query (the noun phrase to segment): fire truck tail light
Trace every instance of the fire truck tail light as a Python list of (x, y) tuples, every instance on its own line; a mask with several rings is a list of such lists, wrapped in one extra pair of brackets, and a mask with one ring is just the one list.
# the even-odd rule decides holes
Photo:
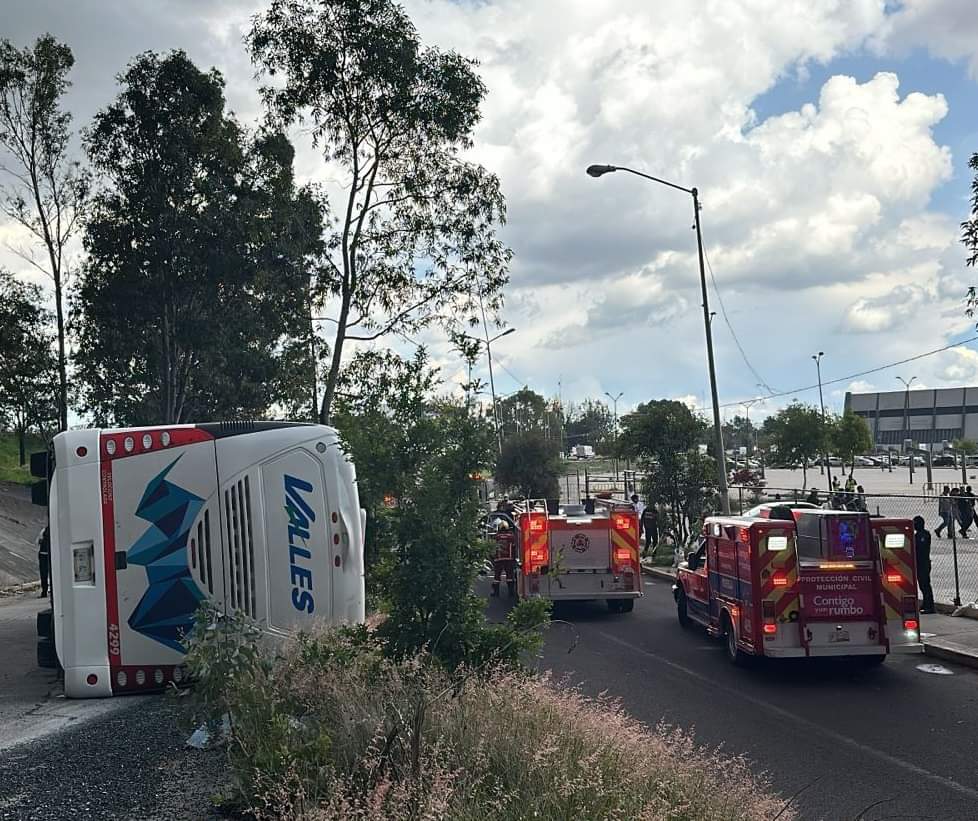
[(887, 533), (884, 538), (884, 547), (891, 549), (903, 548), (905, 545), (905, 536), (900, 533)]
[(614, 526), (616, 530), (627, 531), (631, 529), (631, 521), (629, 517), (621, 515), (616, 515), (614, 518)]
[(539, 517), (532, 517), (532, 515), (530, 519), (529, 526), (530, 530), (534, 532), (541, 532), (545, 530), (546, 524), (544, 519)]
[(885, 577), (887, 583), (893, 583), (897, 584), (903, 581), (902, 575), (898, 573), (888, 572)]
[(632, 559), (632, 555), (630, 550), (622, 548), (616, 548), (614, 555), (614, 560), (619, 563), (624, 564), (630, 564)]
[(788, 545), (788, 540), (787, 536), (769, 536), (767, 540), (767, 549), (770, 551), (778, 551), (787, 549)]
[(782, 587), (788, 585), (788, 580), (786, 575), (779, 572), (774, 574), (772, 578), (772, 582), (775, 587)]
[(777, 625), (772, 623), (771, 625), (767, 623), (763, 625), (763, 632), (768, 635), (774, 635), (777, 631)]
[(919, 623), (917, 619), (909, 618), (905, 618), (903, 622), (904, 629), (910, 631), (915, 631), (919, 630)]

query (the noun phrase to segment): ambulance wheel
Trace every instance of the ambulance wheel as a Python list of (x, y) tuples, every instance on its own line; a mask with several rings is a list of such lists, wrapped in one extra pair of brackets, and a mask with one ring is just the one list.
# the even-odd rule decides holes
[(733, 664), (739, 666), (745, 664), (747, 657), (737, 646), (737, 640), (736, 631), (729, 615), (725, 613), (723, 617), (723, 627), (727, 657)]
[(684, 590), (680, 587), (677, 597), (677, 610), (678, 620), (682, 628), (687, 628), (691, 626), (692, 622), (688, 615), (687, 598)]

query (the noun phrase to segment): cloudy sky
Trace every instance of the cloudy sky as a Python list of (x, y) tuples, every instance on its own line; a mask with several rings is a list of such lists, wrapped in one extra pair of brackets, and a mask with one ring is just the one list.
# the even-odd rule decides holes
[[(591, 162), (629, 166), (700, 190), (705, 245), (719, 292), (711, 287), (720, 398), (724, 404), (771, 392), (790, 394), (755, 407), (752, 416), (774, 411), (793, 397), (817, 402), (817, 392), (794, 391), (815, 381), (811, 353), (824, 350), (823, 377), (832, 380), (969, 339), (976, 333), (963, 311), (963, 296), (978, 274), (965, 268), (958, 225), (969, 213), (970, 155), (978, 150), (978, 18), (969, 0), (538, 0), (406, 0), (424, 41), (476, 57), (489, 90), (472, 155), (500, 175), (510, 207), (505, 236), (515, 253), (504, 320), (518, 330), (494, 346), (500, 394), (527, 384), (541, 393), (572, 399), (624, 391), (619, 410), (649, 398), (683, 397), (700, 406), (709, 398), (691, 203), (686, 195), (622, 173), (591, 180), (583, 171)], [(183, 48), (202, 66), (215, 66), (225, 74), (230, 105), (245, 123), (261, 117), (253, 75), (241, 38), (261, 0), (29, 0), (5, 0), (1, 34), (23, 45), (47, 30), (68, 43), (77, 57), (69, 103), (80, 125), (114, 97), (116, 73), (139, 51)], [(845, 389), (895, 389), (897, 374), (929, 387), (978, 383), (978, 354), (974, 342), (901, 366), (830, 386), (825, 399), (840, 408)], [(298, 160), (303, 178), (329, 175), (316, 153), (305, 149)], [(461, 372), (443, 340), (427, 338), (448, 377)]]

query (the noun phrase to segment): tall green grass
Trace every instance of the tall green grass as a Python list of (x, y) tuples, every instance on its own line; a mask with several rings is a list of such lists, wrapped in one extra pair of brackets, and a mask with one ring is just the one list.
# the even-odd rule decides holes
[(12, 482), (27, 485), (34, 481), (29, 472), (29, 457), (31, 452), (44, 449), (45, 445), (44, 441), (37, 437), (28, 435), (26, 445), (27, 462), (24, 467), (19, 467), (19, 458), (18, 439), (15, 433), (7, 432), (0, 432), (0, 481)]
[(196, 627), (188, 660), (213, 717), (225, 711), (230, 721), (229, 754), (238, 789), (239, 809), (257, 818), (359, 821), (578, 819), (669, 819), (673, 821), (753, 821), (795, 818), (745, 760), (698, 747), (688, 735), (669, 727), (650, 728), (630, 718), (615, 700), (587, 698), (575, 689), (537, 675), (504, 670), (449, 673), (424, 657), (398, 662), (384, 657), (364, 628), (300, 638), (275, 656), (234, 638), (230, 621)]

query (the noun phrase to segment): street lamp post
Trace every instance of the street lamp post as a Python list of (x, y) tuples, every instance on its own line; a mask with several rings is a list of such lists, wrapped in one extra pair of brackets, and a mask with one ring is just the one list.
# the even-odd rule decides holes
[[(819, 351), (816, 355), (812, 355), (811, 359), (815, 360), (817, 371), (819, 392), (821, 415), (824, 429), (825, 421), (825, 412), (820, 369), (820, 361), (825, 352)], [(829, 493), (832, 489), (831, 471), (827, 452), (823, 443), (823, 459), (825, 466)]]
[(746, 458), (748, 470), (751, 456), (751, 429), (749, 416), (749, 412), (752, 405), (762, 401), (760, 398), (757, 398), (740, 403), (745, 410), (745, 418), (747, 426)]
[(905, 411), (904, 426), (907, 433), (907, 438), (911, 438), (911, 445), (909, 457), (909, 483), (913, 485), (914, 465), (915, 456), (909, 422), (909, 397), (910, 387), (912, 383), (918, 377), (914, 376), (908, 381), (899, 376), (895, 377), (905, 386)]
[(727, 474), (721, 424), (708, 297), (705, 274), (705, 268), (700, 219), (700, 208), (697, 188), (687, 188), (629, 168), (610, 165), (590, 165), (586, 170), (588, 175), (596, 178), (615, 171), (624, 171), (691, 195), (693, 203), (704, 321), (713, 410), (716, 454), (718, 469), (718, 481), (721, 500), (722, 512), (726, 515), (730, 515), (730, 504), (727, 480)]
[(618, 453), (618, 425), (617, 402), (623, 396), (623, 392), (619, 392), (617, 396), (613, 396), (607, 391), (603, 393), (613, 402), (614, 447), (615, 457), (615, 480), (617, 483), (618, 475), (619, 458)]
[(497, 446), (500, 453), (502, 446), (502, 437), (500, 421), (498, 413), (496, 392), (494, 386), (494, 380), (491, 351), (491, 344), (497, 340), (514, 332), (517, 328), (510, 328), (492, 337), (488, 337), (488, 330), (486, 330), (486, 338), (483, 340), (464, 334), (458, 334), (463, 338), (469, 339), (479, 344), (483, 344), (486, 346), (490, 380), (491, 396), (492, 400), (493, 414), (497, 435)]

